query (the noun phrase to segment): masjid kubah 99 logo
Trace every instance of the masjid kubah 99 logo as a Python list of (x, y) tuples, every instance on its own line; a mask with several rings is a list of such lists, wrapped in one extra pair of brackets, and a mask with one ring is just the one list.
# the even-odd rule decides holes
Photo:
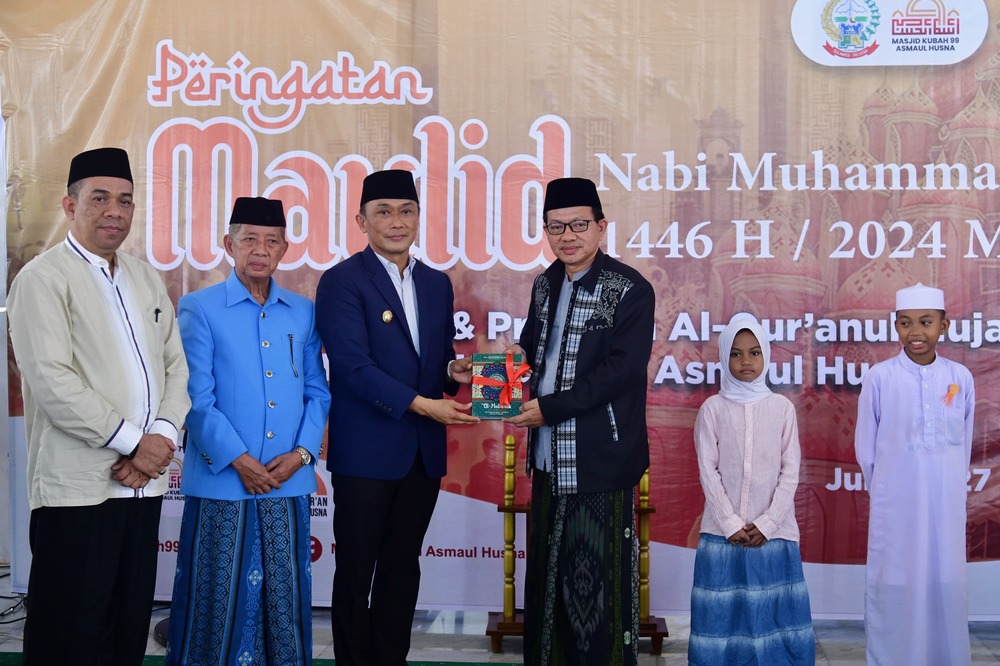
[(823, 46), (833, 56), (852, 59), (867, 56), (880, 47), (874, 39), (881, 17), (878, 5), (872, 0), (830, 0), (824, 7), (821, 17), (822, 27), (829, 39)]
[(821, 0), (796, 0), (790, 19), (791, 34), (800, 52), (818, 65), (837, 67), (870, 66), (952, 65), (970, 57), (982, 44), (991, 23), (985, 0)]

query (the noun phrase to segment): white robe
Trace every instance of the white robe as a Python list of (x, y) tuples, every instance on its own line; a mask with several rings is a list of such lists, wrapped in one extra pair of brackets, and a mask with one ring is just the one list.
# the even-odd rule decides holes
[[(967, 481), (971, 453), (975, 396), (972, 375), (963, 365), (938, 357), (928, 367), (915, 364), (901, 351), (898, 356), (876, 365), (866, 374), (859, 400), (855, 444), (856, 453), (871, 500), (866, 578), (865, 617), (868, 665), (958, 666), (971, 663), (968, 618), (966, 559), (966, 519)], [(953, 385), (957, 390), (948, 403), (947, 396)]]

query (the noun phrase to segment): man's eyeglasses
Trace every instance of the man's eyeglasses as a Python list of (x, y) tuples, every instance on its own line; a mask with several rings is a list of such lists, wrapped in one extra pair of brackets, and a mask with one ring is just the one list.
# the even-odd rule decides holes
[(567, 227), (574, 233), (582, 233), (586, 231), (590, 223), (596, 221), (591, 219), (576, 219), (567, 223), (559, 222), (550, 222), (544, 225), (548, 234), (553, 235), (562, 235), (565, 231)]

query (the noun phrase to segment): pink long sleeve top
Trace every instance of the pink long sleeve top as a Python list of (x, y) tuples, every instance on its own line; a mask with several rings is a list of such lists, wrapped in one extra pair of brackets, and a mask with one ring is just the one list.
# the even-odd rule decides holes
[(730, 401), (717, 394), (708, 398), (699, 410), (694, 432), (700, 479), (706, 500), (700, 532), (728, 537), (752, 522), (768, 539), (799, 540), (799, 531), (794, 512), (794, 495), (798, 483), (800, 452), (796, 415), (793, 404), (782, 395), (773, 394), (759, 401), (743, 404)]

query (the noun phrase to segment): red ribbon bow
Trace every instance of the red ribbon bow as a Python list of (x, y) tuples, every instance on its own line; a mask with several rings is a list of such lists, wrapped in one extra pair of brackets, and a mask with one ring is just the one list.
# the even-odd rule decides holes
[(501, 406), (506, 407), (510, 406), (514, 388), (522, 388), (523, 384), (520, 378), (530, 371), (530, 367), (526, 362), (522, 362), (520, 366), (515, 370), (514, 365), (513, 353), (506, 354), (506, 370), (507, 382), (489, 377), (477, 376), (472, 377), (472, 383), (483, 386), (500, 387), (502, 388), (499, 398), (499, 402)]

